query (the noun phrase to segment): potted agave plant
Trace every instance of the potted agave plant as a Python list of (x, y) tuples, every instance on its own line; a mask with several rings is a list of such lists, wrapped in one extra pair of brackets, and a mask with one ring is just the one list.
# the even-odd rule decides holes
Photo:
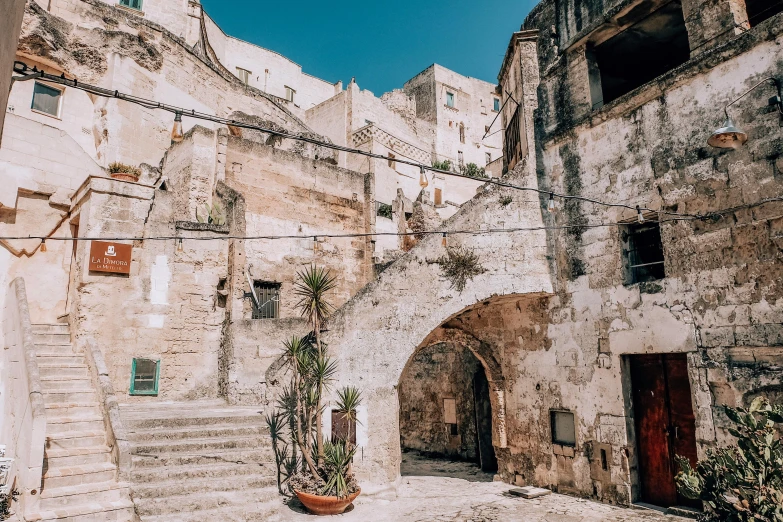
[(115, 179), (133, 182), (138, 182), (142, 171), (138, 168), (125, 164), (117, 162), (114, 162), (109, 165), (109, 173), (112, 178)]
[(311, 513), (319, 515), (342, 514), (361, 492), (352, 471), (352, 460), (357, 448), (352, 441), (355, 437), (356, 411), (361, 402), (361, 396), (357, 388), (347, 387), (338, 391), (337, 411), (348, 424), (350, 430), (344, 439), (325, 441), (322, 432), (323, 397), (331, 386), (337, 371), (337, 365), (326, 352), (326, 346), (321, 341), (321, 330), (333, 309), (326, 297), (335, 286), (335, 279), (327, 270), (313, 266), (298, 274), (295, 291), (299, 299), (297, 307), (309, 323), (310, 333), (303, 337), (293, 337), (285, 342), (283, 357), (292, 379), (278, 397), (277, 410), (266, 417), (277, 465), (279, 491), (283, 494), (294, 494)]

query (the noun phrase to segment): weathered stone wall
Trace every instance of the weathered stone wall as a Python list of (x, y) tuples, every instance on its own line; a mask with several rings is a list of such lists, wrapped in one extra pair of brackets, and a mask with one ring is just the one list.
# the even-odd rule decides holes
[[(401, 378), (398, 390), (400, 405), (400, 442), (402, 450), (416, 450), (428, 454), (474, 461), (478, 459), (478, 454), (473, 380), (476, 371), (484, 371), (480, 363), (466, 346), (440, 343), (421, 349), (412, 357)], [(451, 426), (445, 423), (444, 402), (446, 398), (455, 400), (456, 405), (457, 435), (451, 433)]]
[(0, 23), (0, 32), (3, 36), (0, 39), (0, 69), (3, 73), (0, 77), (0, 143), (2, 143), (2, 134), (8, 99), (8, 95), (10, 91), (11, 70), (16, 53), (17, 42), (25, 4), (25, 0), (13, 0), (4, 7), (5, 13)]

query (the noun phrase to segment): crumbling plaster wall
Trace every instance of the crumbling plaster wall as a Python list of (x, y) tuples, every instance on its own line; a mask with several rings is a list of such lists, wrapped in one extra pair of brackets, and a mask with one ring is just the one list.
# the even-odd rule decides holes
[[(428, 455), (436, 455), (472, 461), (478, 460), (478, 454), (473, 380), (476, 371), (484, 371), (479, 362), (467, 347), (458, 344), (436, 343), (417, 351), (412, 357), (401, 378), (399, 386), (401, 449), (405, 451), (410, 450), (421, 451)], [(457, 434), (453, 435), (449, 424), (445, 424), (444, 399), (455, 399)]]
[[(623, 356), (636, 353), (687, 352), (700, 456), (708, 447), (729, 441), (723, 405), (745, 405), (757, 394), (779, 395), (783, 357), (783, 302), (780, 222), (783, 217), (781, 202), (758, 204), (762, 199), (783, 195), (783, 170), (780, 116), (764, 108), (773, 88), (758, 90), (731, 109), (735, 121), (751, 138), (738, 150), (710, 148), (705, 141), (723, 119), (722, 107), (766, 76), (783, 77), (783, 65), (779, 51), (783, 29), (780, 14), (732, 40), (710, 39), (710, 51), (692, 52), (691, 61), (597, 110), (592, 110), (582, 38), (631, 3), (607, 7), (573, 36), (574, 8), (557, 11), (553, 2), (543, 2), (530, 14), (523, 28), (539, 29), (540, 82), (536, 130), (539, 186), (556, 192), (660, 209), (666, 278), (655, 283), (624, 285), (621, 232), (617, 227), (577, 228), (550, 234), (551, 255), (558, 275), (556, 296), (550, 300), (548, 312), (550, 353), (560, 367), (571, 367), (543, 402), (576, 411), (581, 440), (610, 445), (613, 463), (611, 481), (597, 481), (588, 464), (589, 446), (581, 447), (570, 468), (562, 467), (554, 453), (550, 465), (533, 465), (536, 483), (561, 485), (609, 501), (627, 503), (635, 498), (635, 455), (632, 413), (622, 391)], [(585, 203), (558, 201), (557, 211), (545, 217), (549, 225), (612, 223), (633, 221), (636, 211), (606, 208)], [(702, 213), (736, 207), (716, 220), (671, 221), (665, 212)], [(692, 50), (706, 33), (731, 22), (718, 18), (688, 27)], [(532, 470), (523, 451), (511, 459), (528, 481)], [(528, 357), (523, 366), (529, 374), (547, 368), (546, 363)], [(682, 2), (685, 13), (698, 10), (699, 2)], [(509, 421), (510, 440), (526, 440), (513, 436), (513, 421)], [(728, 2), (716, 2), (715, 12), (720, 13)], [(529, 388), (514, 396), (531, 398)], [(558, 16), (569, 19), (567, 33)], [(538, 75), (524, 73), (523, 82)]]

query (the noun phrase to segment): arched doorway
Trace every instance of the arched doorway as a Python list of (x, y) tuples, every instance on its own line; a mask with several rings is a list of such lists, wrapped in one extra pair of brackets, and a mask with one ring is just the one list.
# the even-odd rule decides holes
[(493, 422), (491, 394), (492, 388), (483, 363), (475, 353), (476, 339), (464, 339), (462, 335), (448, 335), (419, 349), (411, 358), (401, 375), (398, 388), (400, 433), (400, 444), (402, 455), (400, 475), (422, 475), (449, 476), (476, 481), (491, 481), (497, 469), (497, 460), (493, 443)]

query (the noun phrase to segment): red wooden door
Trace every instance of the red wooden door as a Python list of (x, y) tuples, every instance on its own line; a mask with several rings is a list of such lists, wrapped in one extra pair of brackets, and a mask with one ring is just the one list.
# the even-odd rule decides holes
[(691, 400), (691, 392), (687, 369), (686, 354), (631, 355), (630, 362), (638, 452), (639, 474), (642, 501), (663, 507), (694, 504), (677, 493), (674, 481), (678, 469), (674, 460), (675, 454), (687, 457), (695, 467), (696, 461), (695, 421)]

